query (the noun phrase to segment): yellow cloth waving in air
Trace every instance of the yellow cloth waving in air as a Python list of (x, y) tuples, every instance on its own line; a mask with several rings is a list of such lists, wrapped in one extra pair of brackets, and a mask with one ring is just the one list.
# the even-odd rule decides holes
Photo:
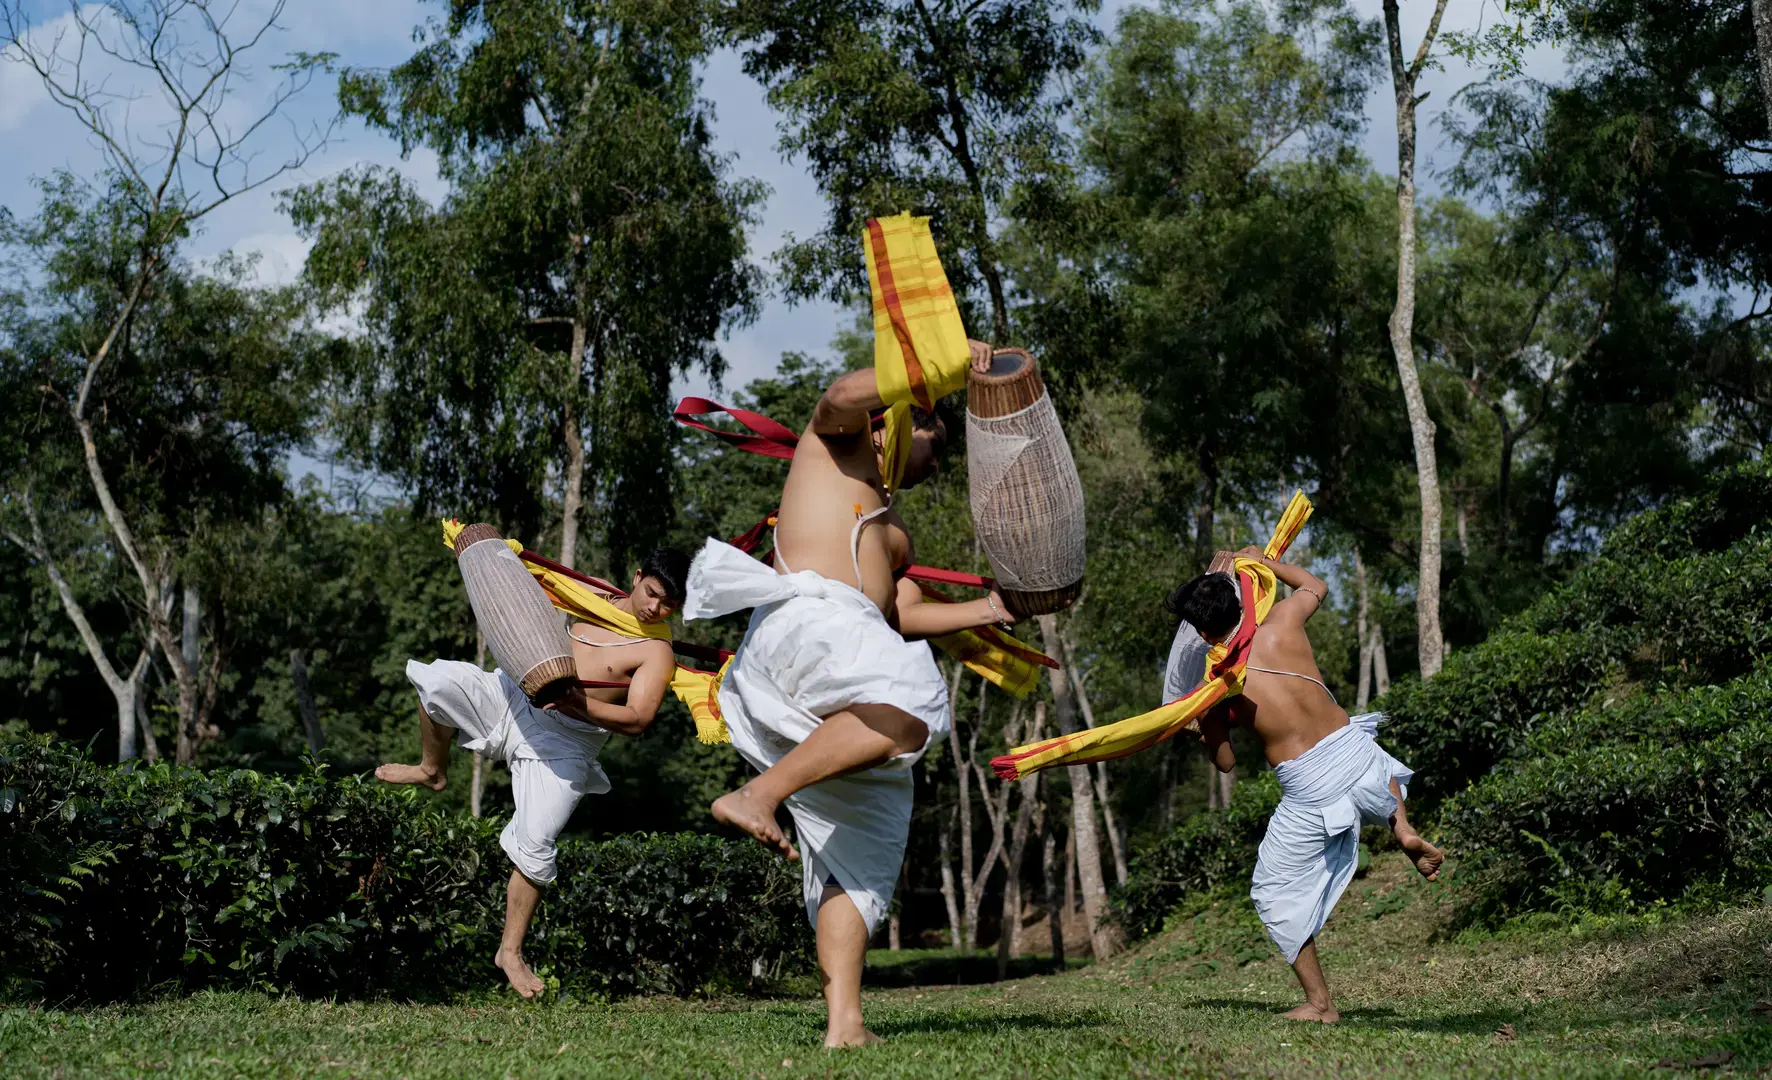
[(964, 386), (970, 361), (966, 334), (956, 302), (935, 249), (927, 218), (906, 213), (867, 221), (864, 243), (874, 318), (876, 384), (887, 406), (883, 444), (887, 489), (896, 491), (909, 456), (912, 405), (932, 410), (936, 401)]
[[(1002, 779), (1017, 779), (1046, 767), (1077, 765), (1126, 756), (1165, 741), (1184, 729), (1197, 731), (1199, 718), (1216, 705), (1242, 692), (1245, 670), (1256, 627), (1264, 622), (1276, 599), (1277, 583), (1271, 570), (1262, 562), (1240, 558), (1235, 560), (1235, 575), (1242, 595), (1244, 618), (1236, 631), (1225, 641), (1213, 646), (1208, 654), (1206, 679), (1190, 693), (1155, 710), (1116, 723), (1020, 747), (992, 760), (993, 769)], [(1293, 496), (1263, 553), (1274, 560), (1284, 554), (1310, 515), (1312, 506), (1301, 490)]]

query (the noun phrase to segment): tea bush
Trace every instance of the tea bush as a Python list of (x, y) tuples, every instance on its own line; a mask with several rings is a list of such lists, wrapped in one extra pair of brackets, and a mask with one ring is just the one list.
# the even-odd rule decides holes
[[(0, 977), (13, 993), (110, 1001), (157, 989), (252, 988), (312, 995), (435, 995), (491, 983), (509, 865), (497, 843), (498, 823), (432, 810), (413, 795), (360, 778), (272, 777), (245, 770), (212, 773), (160, 764), (125, 770), (98, 766), (77, 750), (41, 738), (0, 744), (0, 902), (9, 912), (0, 936)], [(744, 985), (758, 963), (772, 969), (805, 961), (807, 941), (798, 874), (757, 846), (692, 835), (636, 835), (600, 843), (566, 840), (560, 855), (561, 880), (544, 898), (526, 953), (534, 966), (585, 992), (690, 994), (708, 985)]]

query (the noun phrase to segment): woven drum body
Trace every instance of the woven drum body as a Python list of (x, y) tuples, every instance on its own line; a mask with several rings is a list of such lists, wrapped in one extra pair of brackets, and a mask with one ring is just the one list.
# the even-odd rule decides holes
[(499, 667), (515, 680), (532, 703), (538, 706), (555, 701), (576, 683), (577, 675), (570, 639), (561, 618), (537, 581), (491, 525), (470, 523), (454, 541), (458, 564), (478, 626)]
[(977, 535), (1008, 607), (1017, 618), (1057, 612), (1071, 605), (1080, 596), (1085, 568), (1085, 525), (1083, 492), (1071, 452), (1032, 355), (1021, 349), (997, 350), (989, 373), (970, 372), (967, 431), (970, 502)]

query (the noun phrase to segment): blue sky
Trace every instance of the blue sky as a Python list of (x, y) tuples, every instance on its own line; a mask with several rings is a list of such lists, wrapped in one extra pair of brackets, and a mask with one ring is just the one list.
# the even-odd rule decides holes
[[(742, 73), (735, 54), (715, 54), (705, 67), (703, 94), (716, 108), (719, 149), (734, 156), (734, 174), (763, 180), (772, 191), (752, 240), (752, 257), (764, 266), (786, 233), (808, 235), (820, 227), (824, 203), (804, 169), (776, 151), (778, 117), (764, 102), (759, 87)], [(392, 141), (353, 123), (338, 130), (334, 139), (299, 172), (221, 209), (209, 219), (193, 253), (203, 257), (227, 250), (259, 253), (261, 275), (268, 281), (289, 281), (299, 272), (306, 246), (276, 209), (276, 191), (368, 162), (396, 167), (415, 181), (429, 198), (443, 194), (432, 156), (422, 151), (403, 161)], [(99, 163), (99, 153), (73, 119), (46, 98), (32, 73), (20, 63), (0, 63), (0, 202), (22, 216), (35, 206), (32, 179), (63, 167), (90, 174)], [(281, 20), (282, 31), (265, 44), (264, 64), (293, 51), (331, 51), (346, 65), (385, 67), (411, 55), (413, 27), (442, 10), (440, 3), (411, 0), (290, 0)], [(833, 305), (815, 302), (790, 305), (772, 294), (758, 322), (731, 335), (723, 347), (729, 363), (728, 389), (774, 371), (781, 353), (792, 350), (821, 354), (847, 316)], [(1481, 76), (1458, 60), (1448, 60), (1444, 71), (1429, 73), (1423, 85), (1432, 95), (1424, 106), (1421, 186), (1433, 190), (1432, 170), (1447, 157), (1434, 118), (1459, 88)], [(1387, 80), (1374, 87), (1368, 105), (1365, 153), (1381, 171), (1395, 171), (1394, 109)], [(318, 81), (286, 111), (295, 123), (322, 122), (335, 110), (332, 85)], [(1497, 12), (1491, 0), (1452, 0), (1444, 28), (1468, 29)], [(1404, 33), (1411, 46), (1418, 41), (1432, 7), (1424, 0), (1404, 0)], [(43, 2), (37, 30), (50, 34), (66, 16), (65, 4)], [(1552, 52), (1533, 55), (1527, 71), (1539, 77), (1555, 77), (1561, 62)], [(292, 139), (281, 130), (266, 139), (266, 160), (287, 152)], [(262, 71), (259, 79), (241, 89), (243, 100), (267, 91), (272, 73)], [(268, 10), (270, 0), (242, 0), (240, 19)], [(1109, 30), (1125, 3), (1108, 3), (1097, 18)], [(1379, 16), (1379, 0), (1354, 0), (1364, 17)], [(682, 392), (706, 393), (706, 380), (698, 376), (683, 381)], [(154, 107), (151, 95), (132, 106), (143, 117)]]

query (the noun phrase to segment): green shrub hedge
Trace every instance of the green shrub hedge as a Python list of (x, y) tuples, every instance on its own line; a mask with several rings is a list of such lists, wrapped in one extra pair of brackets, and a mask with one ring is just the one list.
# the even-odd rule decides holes
[(1530, 755), (1451, 800), (1441, 818), (1462, 860), (1461, 874), (1475, 883), (1474, 898), (1464, 915), (1472, 921), (1494, 923), (1523, 912), (1567, 907), (1595, 911), (1624, 910), (1696, 894), (1717, 899), (1757, 894), (1772, 883), (1772, 664), (1726, 687), (1705, 687), (1633, 702), (1625, 708), (1588, 710), (1541, 732)]
[(1237, 784), (1228, 810), (1196, 814), (1161, 840), (1134, 853), (1126, 883), (1112, 895), (1113, 913), (1131, 939), (1159, 931), (1169, 913), (1187, 896), (1229, 882), (1249, 879), (1255, 855), (1269, 818), (1280, 801), (1280, 787), (1273, 772), (1265, 772), (1254, 779)]
[[(163, 988), (246, 987), (311, 995), (395, 994), (426, 997), (491, 984), (509, 866), (497, 843), (499, 824), (431, 810), (412, 794), (360, 778), (271, 777), (245, 770), (211, 773), (161, 764), (119, 771), (44, 738), (0, 744), (0, 903), (9, 913), (0, 932), (0, 979), (12, 993), (109, 1001)], [(532, 964), (573, 989), (604, 993), (661, 992), (688, 994), (710, 985), (744, 985), (759, 962), (772, 968), (803, 963), (808, 943), (797, 872), (757, 846), (692, 835), (641, 835), (600, 843), (567, 840), (561, 847), (561, 880), (545, 897), (526, 953)]]
[(1377, 704), (1389, 715), (1385, 734), (1394, 752), (1417, 771), (1424, 808), (1457, 793), (1527, 746), (1535, 729), (1577, 711), (1598, 697), (1725, 683), (1746, 674), (1759, 659), (1772, 654), (1772, 535), (1750, 535), (1725, 551), (1668, 559), (1598, 560), (1476, 648), (1454, 654), (1440, 675), (1428, 682), (1406, 680)]

